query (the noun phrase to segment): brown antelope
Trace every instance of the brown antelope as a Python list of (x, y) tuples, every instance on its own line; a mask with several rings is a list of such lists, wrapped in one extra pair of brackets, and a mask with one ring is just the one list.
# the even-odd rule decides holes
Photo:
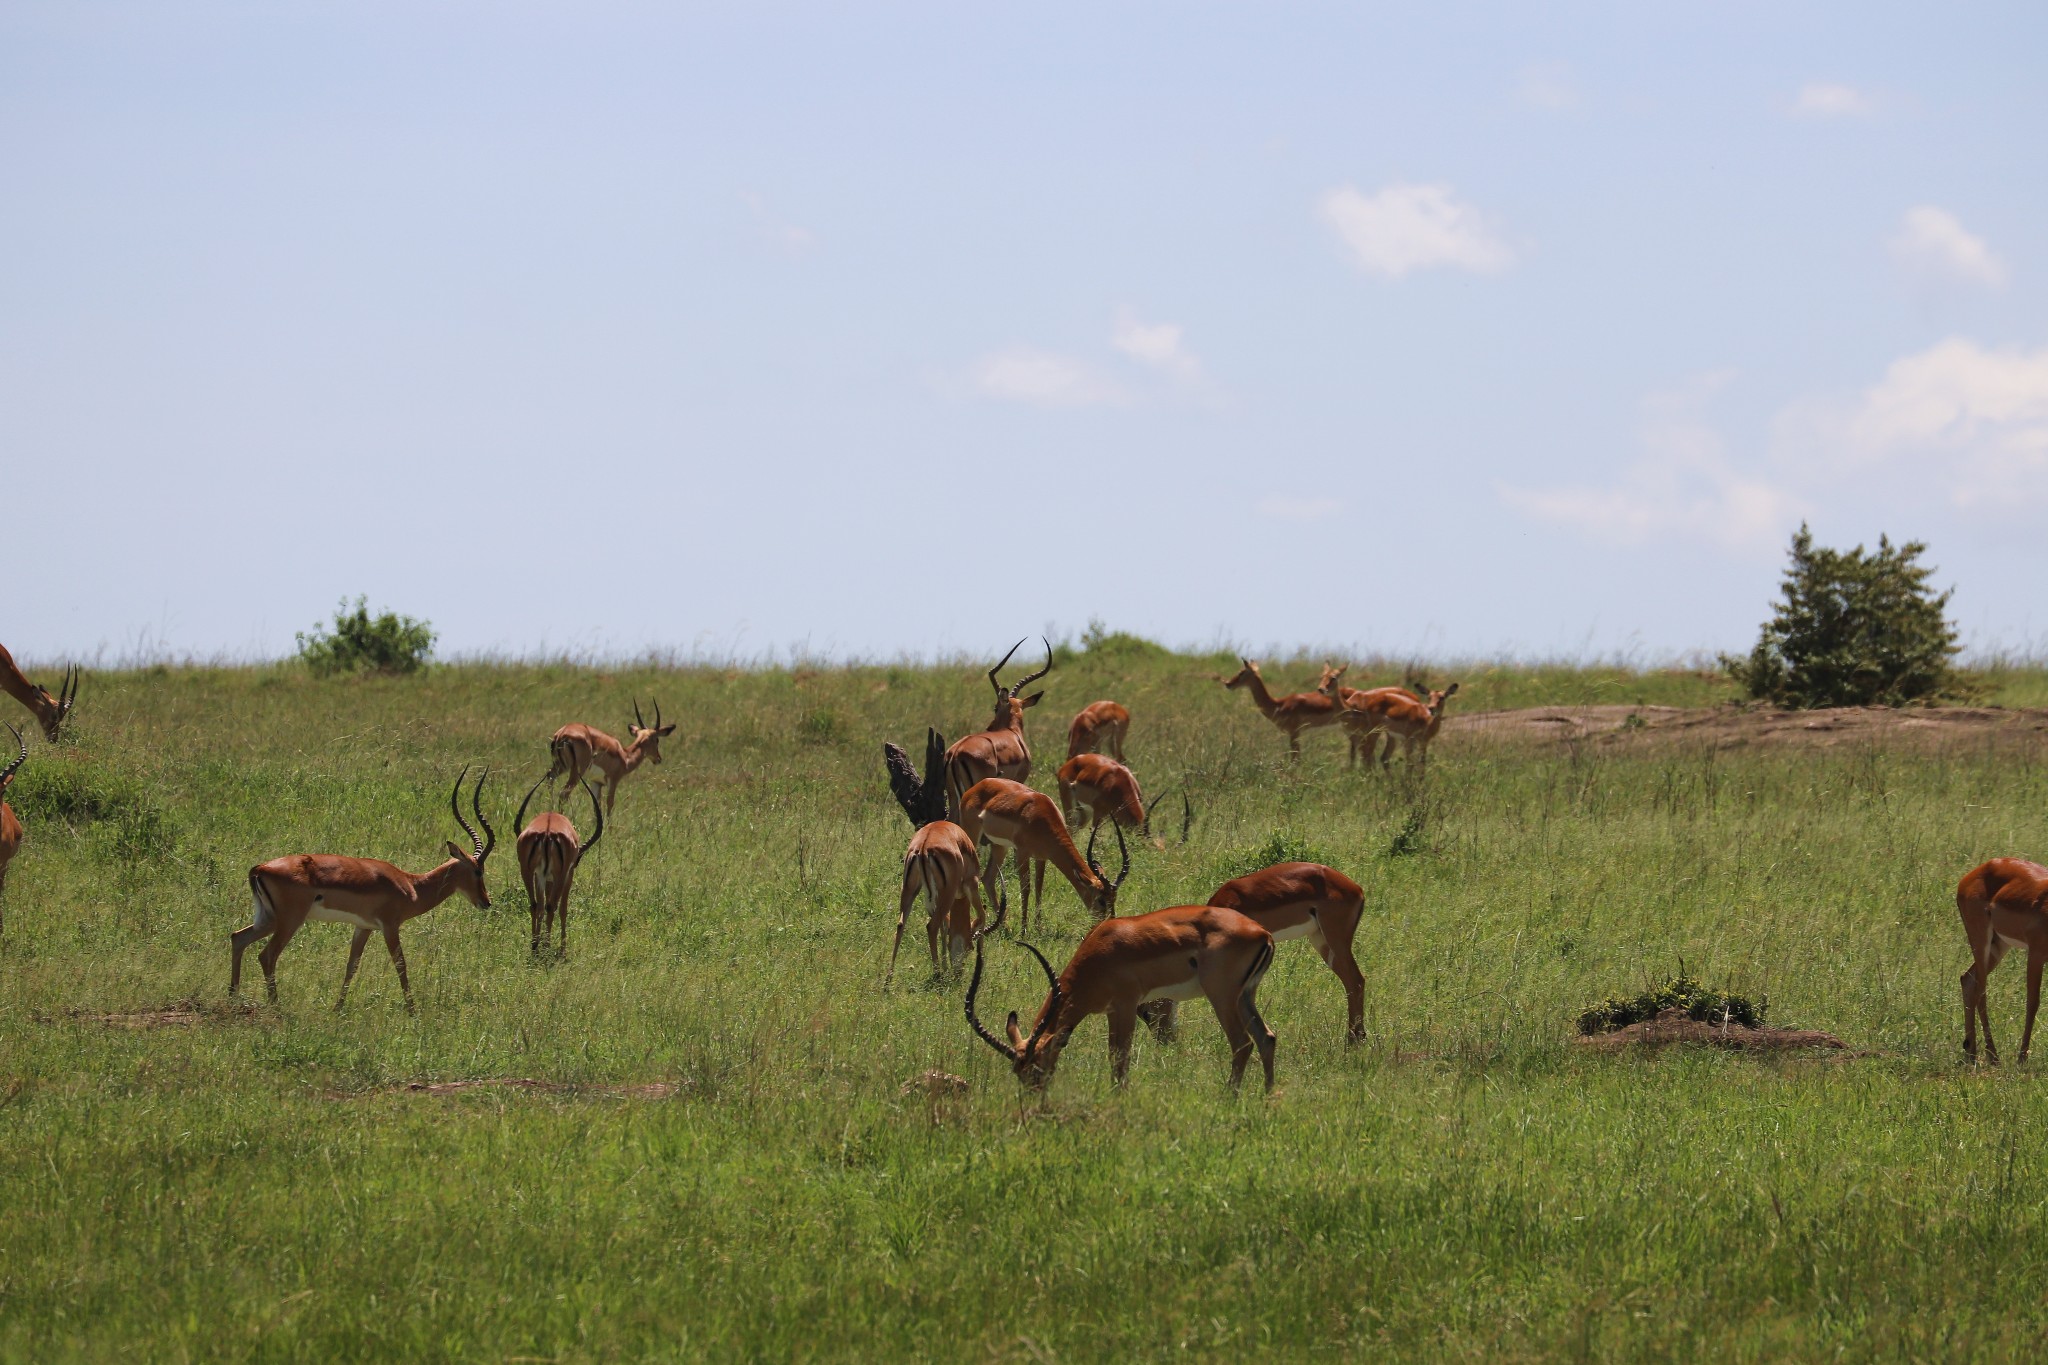
[(973, 1032), (1011, 1063), (1015, 1076), (1029, 1089), (1045, 1088), (1074, 1029), (1092, 1014), (1107, 1014), (1113, 1081), (1124, 1085), (1139, 1006), (1149, 1001), (1175, 1001), (1207, 996), (1228, 1038), (1232, 1053), (1231, 1085), (1236, 1088), (1255, 1048), (1261, 1060), (1268, 1093), (1273, 1088), (1276, 1036), (1257, 1011), (1255, 995), (1274, 953), (1273, 936), (1248, 917), (1223, 906), (1178, 906), (1132, 917), (1107, 919), (1092, 927), (1058, 977), (1035, 946), (1024, 944), (1048, 977), (1049, 994), (1026, 1038), (1014, 1010), (1006, 1019), (1007, 1042), (983, 1026), (974, 1010), (983, 968), (982, 937), (975, 939), (976, 959), (964, 1009)]
[(1427, 748), (1441, 728), (1446, 701), (1460, 689), (1455, 681), (1446, 689), (1430, 691), (1427, 702), (1419, 700), (1403, 688), (1388, 687), (1357, 694), (1340, 709), (1339, 720), (1356, 744), (1362, 743), (1369, 766), (1380, 735), (1387, 739), (1378, 761), (1383, 769), (1389, 766), (1396, 742), (1402, 745), (1404, 756), (1417, 771), (1426, 765)]
[(1116, 895), (1131, 868), (1121, 826), (1113, 823), (1122, 860), (1120, 873), (1112, 883), (1095, 860), (1094, 846), (1099, 827), (1091, 834), (1085, 861), (1053, 799), (1020, 783), (1001, 778), (989, 778), (975, 784), (963, 797), (959, 824), (976, 848), (985, 840), (992, 846), (983, 875), (984, 895), (993, 900), (1001, 868), (1008, 851), (1017, 855), (1021, 903), (1020, 932), (1028, 926), (1035, 870), (1037, 899), (1043, 916), (1043, 883), (1048, 862), (1071, 882), (1085, 906), (1099, 918), (1115, 914)]
[[(14, 810), (4, 799), (6, 791), (28, 756), (27, 744), (20, 731), (10, 724), (6, 727), (16, 738), (19, 753), (0, 773), (0, 895), (4, 895), (6, 875), (9, 864), (18, 852), (23, 836), (23, 828)], [(4, 914), (0, 914), (0, 927), (4, 927)]]
[(550, 740), (553, 762), (547, 778), (567, 772), (568, 777), (559, 799), (565, 803), (593, 766), (598, 770), (598, 785), (604, 790), (606, 815), (612, 812), (618, 787), (644, 760), (658, 766), (662, 761), (659, 740), (675, 732), (675, 724), (663, 725), (658, 700), (654, 726), (647, 726), (635, 699), (633, 721), (629, 726), (630, 743), (623, 745), (607, 733), (577, 722), (561, 727)]
[(546, 774), (529, 789), (515, 817), (515, 852), (521, 879), (531, 905), (531, 956), (538, 958), (544, 943), (551, 941), (557, 915), (560, 922), (560, 957), (567, 959), (567, 915), (570, 892), (581, 861), (599, 842), (604, 832), (604, 816), (595, 790), (588, 781), (582, 785), (593, 806), (594, 832), (588, 843), (582, 843), (572, 822), (562, 812), (539, 813), (529, 825), (525, 821), (526, 810), (534, 793), (551, 779)]
[(926, 898), (928, 950), (935, 973), (940, 968), (939, 945), (942, 930), (946, 931), (949, 964), (955, 971), (964, 960), (970, 939), (981, 931), (984, 919), (975, 842), (960, 827), (945, 818), (944, 786), (945, 740), (934, 730), (928, 730), (925, 773), (921, 780), (903, 750), (891, 743), (883, 746), (893, 792), (916, 828), (903, 859), (898, 921), (884, 985), (886, 990), (892, 979), (908, 915), (920, 892)]
[(1957, 887), (1956, 904), (1972, 953), (1972, 966), (1960, 977), (1965, 1017), (1964, 1054), (1975, 1059), (1977, 1023), (1982, 1021), (1986, 1054), (1994, 1066), (1999, 1060), (1991, 1030), (1986, 1003), (1988, 976), (2009, 948), (2024, 947), (2027, 951), (2027, 1004), (2019, 1060), (2027, 1060), (2039, 1005), (2044, 964), (2048, 964), (2048, 867), (2024, 859), (2004, 857), (1987, 861), (1966, 874)]
[(480, 775), (472, 796), (472, 808), (484, 835), (480, 836), (460, 814), (459, 795), (466, 768), (451, 793), (451, 813), (473, 844), (471, 853), (448, 841), (446, 862), (423, 874), (410, 874), (383, 860), (333, 855), (287, 855), (252, 868), (248, 877), (254, 903), (254, 922), (232, 935), (231, 997), (238, 992), (243, 954), (250, 944), (270, 939), (259, 956), (269, 1001), (277, 1001), (275, 966), (283, 950), (308, 919), (350, 924), (355, 930), (336, 1010), (341, 1008), (371, 932), (381, 931), (410, 1012), (414, 1009), (399, 933), (404, 922), (429, 912), (458, 891), (483, 910), (491, 907), (484, 877), (485, 863), (495, 843), (495, 835), (480, 809), (480, 792), (487, 774)]
[[(1167, 793), (1162, 793), (1149, 804), (1145, 803), (1135, 776), (1124, 764), (1100, 754), (1086, 753), (1070, 758), (1057, 772), (1059, 804), (1069, 826), (1077, 827), (1082, 819), (1090, 821), (1091, 830), (1105, 819), (1114, 819), (1119, 826), (1135, 831), (1163, 850), (1164, 839), (1154, 834), (1150, 825), (1151, 815)], [(1186, 823), (1192, 823), (1192, 809), (1186, 811)]]
[(1043, 691), (1019, 698), (1022, 688), (1050, 673), (1052, 665), (1052, 647), (1042, 639), (1047, 651), (1046, 666), (1006, 687), (996, 677), (1024, 641), (1020, 640), (987, 675), (995, 694), (994, 713), (988, 729), (956, 741), (946, 753), (946, 787), (949, 811), (958, 822), (961, 799), (969, 788), (985, 778), (1000, 777), (1024, 783), (1029, 777), (1033, 760), (1024, 733), (1024, 711), (1040, 701)]
[(1270, 693), (1255, 662), (1241, 658), (1242, 669), (1223, 684), (1230, 689), (1248, 688), (1260, 712), (1284, 732), (1288, 739), (1290, 761), (1299, 760), (1300, 735), (1303, 731), (1337, 723), (1340, 708), (1335, 698), (1322, 689), (1332, 687), (1346, 670), (1324, 665), (1318, 689), (1277, 698)]
[(42, 728), (46, 740), (53, 743), (58, 740), (62, 726), (71, 712), (81, 674), (75, 665), (66, 669), (57, 695), (29, 681), (17, 666), (8, 650), (0, 645), (0, 689), (30, 710)]
[(1128, 710), (1116, 702), (1104, 700), (1092, 703), (1077, 714), (1070, 724), (1067, 755), (1070, 759), (1085, 753), (1107, 753), (1119, 763), (1125, 762), (1124, 745), (1130, 721)]
[[(1365, 1035), (1363, 1009), (1364, 979), (1353, 954), (1353, 942), (1364, 904), (1362, 887), (1345, 875), (1319, 863), (1279, 863), (1222, 884), (1207, 903), (1235, 910), (1264, 927), (1277, 942), (1306, 937), (1343, 985), (1347, 1004), (1347, 1042), (1361, 1042)], [(1143, 1016), (1158, 1034), (1170, 1037), (1174, 1025), (1172, 1001), (1162, 1001)]]

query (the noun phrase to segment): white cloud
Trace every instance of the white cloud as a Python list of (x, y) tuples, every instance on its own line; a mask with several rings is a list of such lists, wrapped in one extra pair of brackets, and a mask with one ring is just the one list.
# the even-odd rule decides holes
[(1579, 529), (1617, 544), (1644, 544), (1654, 537), (1681, 536), (1709, 541), (1732, 551), (1759, 550), (1775, 546), (1798, 515), (1799, 501), (1787, 491), (1738, 471), (1728, 459), (1722, 437), (1704, 420), (1707, 403), (1734, 378), (1726, 371), (1700, 375), (1678, 389), (1652, 395), (1644, 401), (1643, 457), (1628, 467), (1613, 486), (1531, 489), (1496, 483), (1497, 494), (1529, 517)]
[(1201, 369), (1199, 361), (1185, 346), (1182, 328), (1174, 323), (1144, 323), (1127, 309), (1119, 309), (1112, 335), (1112, 344), (1122, 353), (1183, 383), (1192, 382), (1200, 377)]
[(1890, 245), (1897, 260), (1915, 270), (1991, 286), (2001, 286), (2007, 279), (2006, 267), (1983, 239), (1969, 232), (1954, 215), (1936, 206), (1924, 205), (1909, 209)]
[(1548, 63), (1531, 66), (1524, 70), (1519, 91), (1520, 98), (1529, 105), (1550, 110), (1563, 110), (1576, 107), (1581, 100), (1569, 69), (1561, 64)]
[(1794, 103), (1794, 112), (1802, 115), (1831, 118), (1866, 115), (1874, 111), (1874, 101), (1866, 94), (1852, 87), (1838, 83), (1810, 82), (1801, 89)]
[(1304, 498), (1281, 496), (1270, 496), (1261, 499), (1257, 505), (1257, 513), (1265, 519), (1299, 523), (1311, 523), (1327, 520), (1339, 514), (1344, 506), (1340, 500), (1329, 498)]
[(1966, 338), (1953, 338), (1892, 363), (1878, 382), (1849, 402), (1808, 401), (1780, 416), (1777, 436), (1787, 458), (1817, 465), (1820, 472), (1896, 481), (1901, 498), (1945, 497), (1958, 506), (2010, 511), (2035, 510), (2048, 503), (2048, 345), (2035, 350), (1986, 348)]
[(973, 375), (974, 388), (985, 397), (1057, 408), (1100, 405), (1121, 402), (1124, 395), (1116, 385), (1071, 357), (1019, 346), (987, 356), (976, 365)]
[(757, 228), (766, 239), (790, 252), (806, 252), (816, 245), (816, 236), (810, 230), (782, 220), (772, 210), (763, 196), (751, 191), (742, 191), (740, 197), (753, 215)]
[(1512, 263), (1513, 253), (1489, 229), (1475, 209), (1460, 200), (1447, 184), (1394, 184), (1369, 197), (1351, 186), (1330, 191), (1321, 199), (1320, 212), (1360, 268), (1392, 278), (1433, 266), (1455, 267), (1478, 272), (1500, 271)]

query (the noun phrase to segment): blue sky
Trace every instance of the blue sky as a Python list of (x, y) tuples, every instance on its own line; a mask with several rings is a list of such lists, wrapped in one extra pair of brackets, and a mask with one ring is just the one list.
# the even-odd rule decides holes
[(281, 654), (345, 593), (432, 619), (447, 651), (981, 653), (1035, 630), (1078, 631), (1091, 617), (1172, 642), (1348, 646), (1406, 654), (1675, 654), (1748, 645), (1802, 517), (1825, 543), (1924, 538), (1973, 643), (2041, 648), (2048, 442), (2048, 10), (2038, 5), (990, 5), (16, 4), (0, 12), (0, 495), (11, 592), (2, 639), (20, 655)]

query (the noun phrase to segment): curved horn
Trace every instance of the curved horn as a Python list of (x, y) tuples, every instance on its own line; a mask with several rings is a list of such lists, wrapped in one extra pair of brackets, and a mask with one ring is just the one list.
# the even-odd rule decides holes
[(1032, 944), (1026, 942), (1021, 944), (1038, 962), (1048, 979), (1050, 994), (1039, 1023), (1027, 1040), (1022, 1052), (1027, 1056), (1033, 1054), (1041, 1037), (1050, 1030), (1059, 1014), (1063, 994), (1058, 979), (1043, 954)]
[(595, 820), (595, 831), (590, 839), (581, 845), (577, 857), (578, 864), (596, 845), (604, 834), (604, 823), (603, 814), (596, 791), (589, 781), (585, 780), (582, 784), (592, 803)]
[(975, 963), (965, 998), (964, 1010), (966, 1018), (976, 1035), (1013, 1064), (1018, 1061), (1018, 1053), (1005, 1041), (997, 1037), (980, 1022), (975, 1010), (975, 1003), (982, 978), (984, 965), (984, 955), (982, 934), (975, 937)]
[(545, 775), (536, 782), (523, 797), (515, 819), (515, 836), (520, 832), (524, 831), (526, 824), (525, 816), (531, 797), (549, 778)]
[(67, 666), (63, 682), (60, 687), (58, 714), (58, 722), (60, 726), (68, 716), (75, 702), (79, 683), (83, 673), (77, 664)]
[(642, 717), (640, 709), (637, 702), (637, 698), (633, 699), (634, 717), (634, 722), (637, 727), (643, 729), (647, 728)]
[(992, 686), (999, 695), (1014, 691), (1016, 688), (1005, 688), (997, 679), (997, 675), (1028, 637), (1022, 638), (1008, 651), (1000, 662), (988, 671), (988, 678)]
[(18, 756), (0, 772), (0, 790), (3, 790), (26, 760), (29, 751), (21, 731), (9, 723), (6, 728), (15, 736), (19, 750)]
[(1116, 834), (1121, 860), (1121, 869), (1119, 875), (1111, 885), (1112, 890), (1120, 889), (1132, 869), (1126, 843), (1121, 831), (1121, 826), (1112, 821)]
[(459, 775), (451, 794), (451, 813), (465, 834), (471, 838), (474, 849), (481, 850), (482, 842), (476, 831), (471, 827), (460, 811), (459, 802), (460, 791), (467, 774), (467, 765)]
[(1046, 662), (1044, 667), (1020, 680), (1011, 688), (1012, 692), (1020, 691), (1026, 686), (1046, 676), (1050, 671), (1053, 665), (1053, 652), (1048, 640), (1041, 636), (1042, 642), (1046, 649)]
[(496, 835), (481, 810), (480, 795), (489, 771), (487, 766), (480, 775), (473, 792), (473, 812), (486, 837), (485, 841), (477, 854), (477, 861), (481, 865), (495, 847)]
[(656, 714), (654, 727), (658, 732), (662, 726), (662, 717), (659, 705), (658, 698), (652, 699)]
[(1163, 791), (1149, 803), (1144, 806), (1142, 824), (1145, 829), (1149, 831), (1151, 818), (1157, 808), (1171, 792), (1172, 788)]
[(1183, 846), (1187, 842), (1194, 818), (1194, 814), (1187, 792), (1182, 789), (1184, 811), (1180, 842)]
[(1086, 864), (1098, 880), (1106, 884), (1108, 880), (1102, 869), (1095, 859), (1095, 848), (1101, 825), (1098, 823), (1093, 826), (1085, 853)]

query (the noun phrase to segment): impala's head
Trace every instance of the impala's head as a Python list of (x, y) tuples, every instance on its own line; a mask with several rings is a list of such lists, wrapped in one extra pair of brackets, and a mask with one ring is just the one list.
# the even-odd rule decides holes
[(1024, 709), (1036, 705), (1044, 695), (1042, 691), (1024, 696), (1019, 695), (1023, 688), (1047, 675), (1053, 663), (1051, 646), (1041, 637), (1046, 649), (1046, 662), (1043, 668), (1007, 686), (999, 682), (997, 675), (1024, 642), (1020, 640), (987, 675), (994, 692), (994, 711), (990, 729), (1021, 728)]
[(1052, 1077), (1067, 1036), (1053, 1027), (1059, 1015), (1064, 991), (1044, 956), (1032, 944), (1020, 944), (1037, 960), (1049, 981), (1049, 996), (1028, 1039), (1022, 1034), (1017, 1013), (1009, 1012), (1005, 1024), (1006, 1042), (980, 1023), (974, 1006), (983, 972), (983, 942), (987, 929), (975, 935), (975, 964), (965, 999), (965, 1015), (975, 1034), (1009, 1061), (1018, 1080), (1031, 1090), (1042, 1090)]
[(488, 771), (481, 773), (472, 793), (472, 810), (483, 833), (479, 834), (462, 815), (459, 803), (460, 790), (467, 772), (465, 767), (451, 793), (451, 811), (457, 823), (470, 838), (472, 847), (467, 852), (451, 840), (446, 845), (447, 853), (458, 866), (456, 886), (477, 908), (490, 909), (491, 904), (484, 876), (485, 863), (495, 844), (495, 835), (481, 811), (480, 796)]
[(1448, 688), (1429, 692), (1427, 703), (1432, 719), (1432, 732), (1441, 723), (1446, 703), (1450, 697), (1458, 691), (1460, 685), (1454, 681)]
[(1237, 689), (1249, 686), (1255, 681), (1263, 682), (1262, 677), (1256, 664), (1250, 660), (1240, 657), (1241, 668), (1237, 673), (1223, 682), (1226, 688)]
[(0, 771), (0, 798), (4, 798), (7, 789), (28, 756), (27, 746), (20, 730), (10, 724), (6, 728), (11, 732), (16, 742), (19, 754)]
[(81, 674), (77, 665), (66, 667), (58, 693), (54, 695), (38, 685), (32, 706), (47, 741), (54, 744), (58, 741), (61, 730), (73, 707)]
[(1325, 663), (1322, 667), (1316, 690), (1332, 696), (1339, 695), (1338, 683), (1348, 670), (1348, 664), (1343, 666), (1335, 666)]
[(628, 727), (631, 740), (629, 747), (645, 754), (648, 760), (658, 766), (662, 761), (659, 745), (660, 739), (673, 733), (676, 728), (675, 724), (663, 725), (658, 700), (653, 701), (656, 714), (654, 723), (651, 727), (646, 724), (635, 699), (634, 704), (634, 720)]
[(1121, 865), (1119, 875), (1112, 881), (1096, 860), (1095, 847), (1102, 825), (1098, 824), (1092, 829), (1086, 852), (1087, 866), (1094, 879), (1094, 886), (1083, 892), (1082, 897), (1088, 908), (1100, 918), (1112, 917), (1116, 912), (1116, 900), (1119, 889), (1128, 876), (1131, 869), (1127, 846), (1120, 824), (1113, 819), (1107, 822), (1114, 831), (1119, 847)]

